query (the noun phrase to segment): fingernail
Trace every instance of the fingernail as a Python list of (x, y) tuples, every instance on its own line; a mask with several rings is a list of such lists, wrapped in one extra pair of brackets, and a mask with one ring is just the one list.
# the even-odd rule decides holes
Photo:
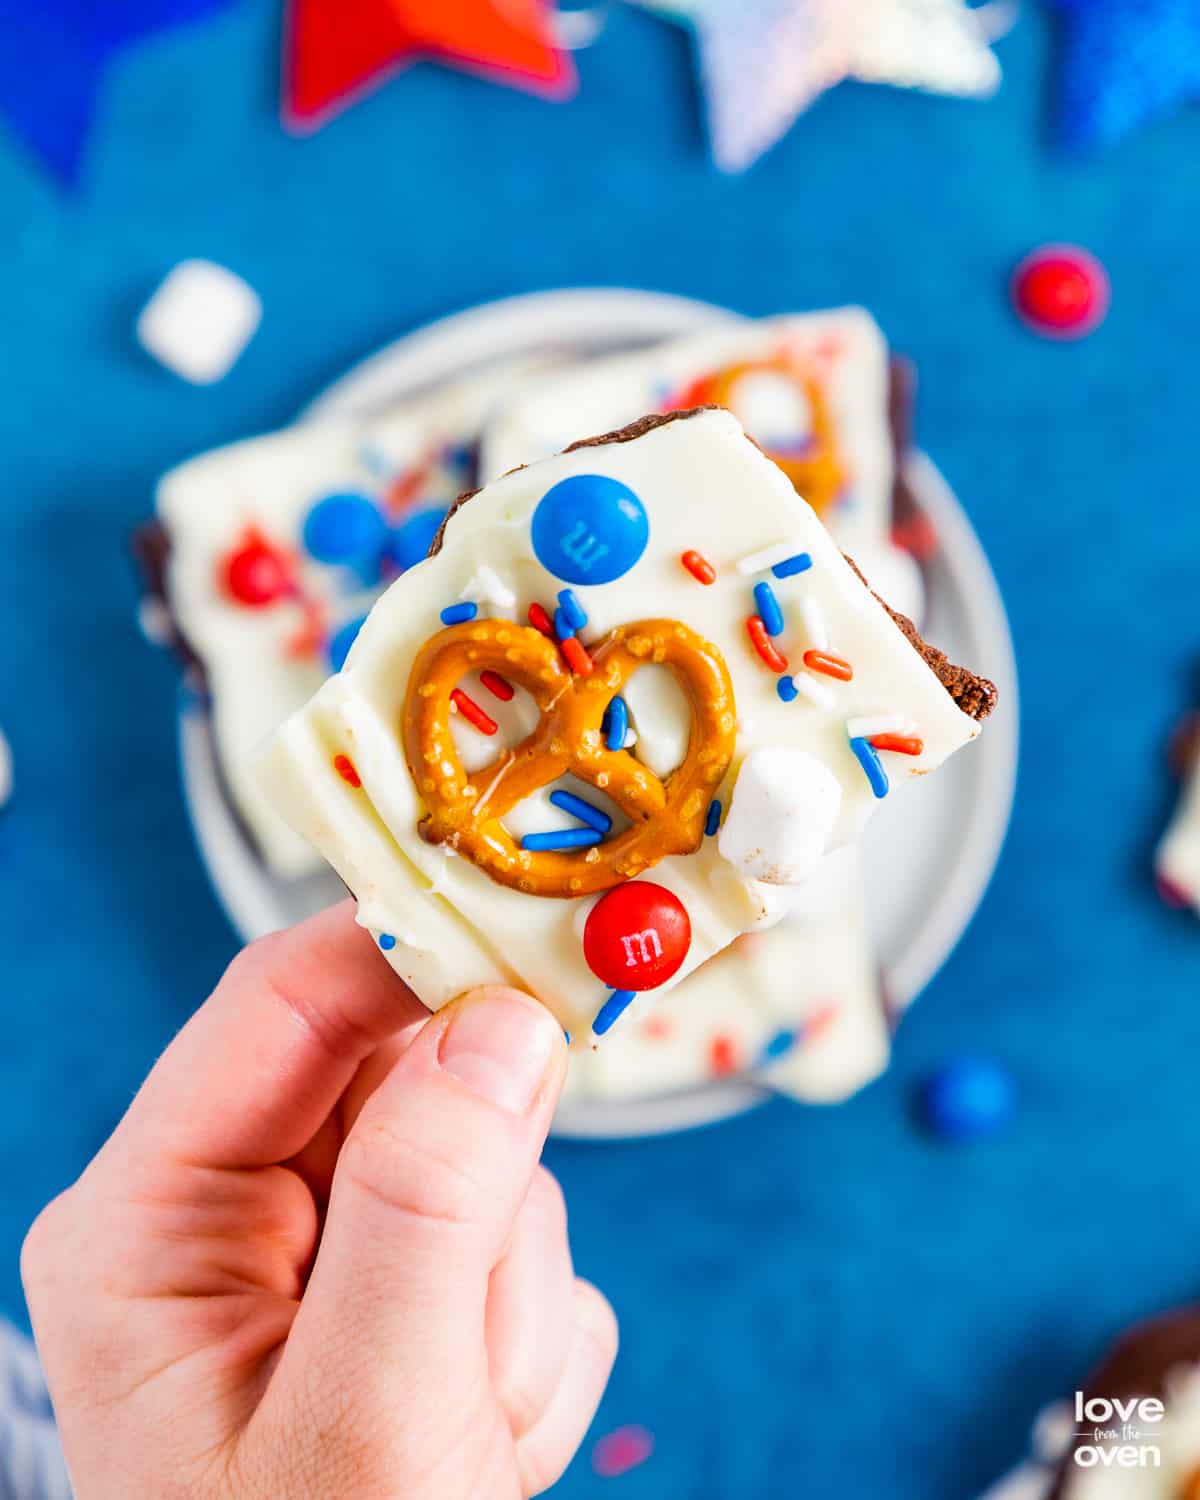
[(552, 1055), (562, 1043), (562, 1031), (554, 1017), (537, 1002), (514, 991), (500, 989), (485, 991), (462, 1002), (441, 1041), (440, 1060), (443, 1069), (484, 1099), (512, 1114), (523, 1114), (530, 1108), (546, 1075)]

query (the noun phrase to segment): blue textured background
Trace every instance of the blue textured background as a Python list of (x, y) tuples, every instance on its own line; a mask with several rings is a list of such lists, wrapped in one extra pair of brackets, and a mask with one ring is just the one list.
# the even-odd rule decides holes
[[(861, 299), (923, 368), (922, 437), (969, 506), (1008, 599), (1023, 675), (1025, 744), (1015, 824), (994, 885), (966, 941), (902, 1029), (892, 1073), (848, 1106), (826, 1112), (778, 1105), (714, 1130), (659, 1142), (550, 1151), (569, 1194), (579, 1266), (614, 1298), (625, 1346), (597, 1430), (639, 1420), (658, 1435), (654, 1461), (618, 1482), (625, 1497), (792, 1495), (964, 1500), (1017, 1456), (1037, 1404), (1062, 1392), (1123, 1320), (1195, 1294), (1200, 1282), (1199, 927), (1156, 904), (1147, 860), (1170, 803), (1161, 746), (1196, 685), (1198, 565), (1195, 182), (1200, 116), (1182, 113), (1088, 166), (1054, 159), (1045, 142), (1051, 36), (1036, 10), (998, 47), (1008, 76), (1001, 96), (984, 106), (847, 86), (828, 97), (745, 179), (720, 179), (703, 153), (686, 41), (677, 30), (619, 7), (602, 42), (581, 57), (581, 99), (553, 107), (430, 68), (412, 72), (308, 142), (288, 140), (274, 123), (277, 0), (246, 0), (216, 21), (146, 45), (112, 72), (80, 196), (65, 200), (10, 142), (0, 139), (2, 333), (0, 561), (0, 719), (14, 741), (19, 791), (0, 824), (3, 1045), (0, 1056), (0, 1305), (20, 1317), (17, 1255), (25, 1224), (99, 1145), (154, 1057), (235, 948), (193, 849), (176, 780), (174, 670), (137, 635), (125, 537), (147, 510), (155, 474), (196, 450), (281, 421), (353, 360), (430, 317), (506, 293), (570, 284), (631, 284), (700, 295), (753, 313)], [(144, 359), (130, 335), (134, 313), (171, 264), (193, 254), (230, 264), (264, 294), (265, 325), (231, 378), (208, 392), (186, 387)], [(1004, 279), (1018, 255), (1050, 237), (1082, 240), (1108, 263), (1116, 294), (1108, 325), (1078, 348), (1036, 341), (1008, 313)], [(964, 1151), (930, 1144), (911, 1125), (911, 1092), (924, 1069), (964, 1045), (1010, 1058), (1024, 1093), (1020, 1122), (1001, 1141)], [(561, 1488), (567, 1500), (610, 1493), (581, 1460)]]

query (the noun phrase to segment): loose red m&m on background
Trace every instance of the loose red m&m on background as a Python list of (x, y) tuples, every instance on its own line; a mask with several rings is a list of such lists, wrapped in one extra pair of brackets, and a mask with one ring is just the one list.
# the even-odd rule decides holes
[(250, 538), (226, 556), (222, 568), (224, 588), (237, 603), (250, 607), (262, 607), (273, 603), (287, 595), (292, 587), (286, 555), (263, 538), (255, 536)]
[(1015, 308), (1024, 322), (1035, 331), (1045, 336), (1068, 339), (1081, 337), (1091, 332), (1103, 321), (1110, 305), (1110, 287), (1108, 275), (1101, 263), (1087, 251), (1077, 246), (1058, 244), (1041, 247), (1022, 260), (1013, 274), (1011, 290)]
[(604, 983), (615, 990), (638, 991), (650, 990), (668, 981), (684, 963), (691, 941), (691, 924), (685, 907), (673, 893), (658, 884), (636, 881), (611, 889), (595, 904), (586, 921), (583, 939), (584, 955), (590, 969)]

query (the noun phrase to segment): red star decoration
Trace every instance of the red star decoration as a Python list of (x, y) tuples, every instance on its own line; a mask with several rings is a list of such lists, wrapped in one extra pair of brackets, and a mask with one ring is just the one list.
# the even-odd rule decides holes
[(298, 131), (312, 131), (355, 100), (417, 60), (430, 59), (549, 98), (563, 98), (573, 93), (577, 79), (571, 59), (557, 46), (552, 0), (288, 0), (284, 71), (284, 114), (287, 125)]

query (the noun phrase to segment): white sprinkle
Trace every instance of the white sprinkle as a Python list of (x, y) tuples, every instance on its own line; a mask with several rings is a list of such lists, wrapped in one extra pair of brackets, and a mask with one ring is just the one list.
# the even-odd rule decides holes
[(894, 713), (849, 718), (846, 722), (846, 730), (849, 738), (870, 738), (875, 735), (888, 734), (904, 734), (910, 722), (903, 715)]
[(798, 693), (816, 706), (828, 710), (834, 709), (836, 705), (836, 696), (833, 689), (806, 672), (794, 674), (792, 681)]
[(806, 636), (812, 649), (821, 651), (828, 650), (830, 644), (828, 630), (824, 613), (818, 600), (810, 592), (800, 595), (799, 610)]
[(806, 550), (803, 539), (790, 539), (741, 558), (735, 565), (739, 574), (748, 575), (768, 570), (776, 564)]

